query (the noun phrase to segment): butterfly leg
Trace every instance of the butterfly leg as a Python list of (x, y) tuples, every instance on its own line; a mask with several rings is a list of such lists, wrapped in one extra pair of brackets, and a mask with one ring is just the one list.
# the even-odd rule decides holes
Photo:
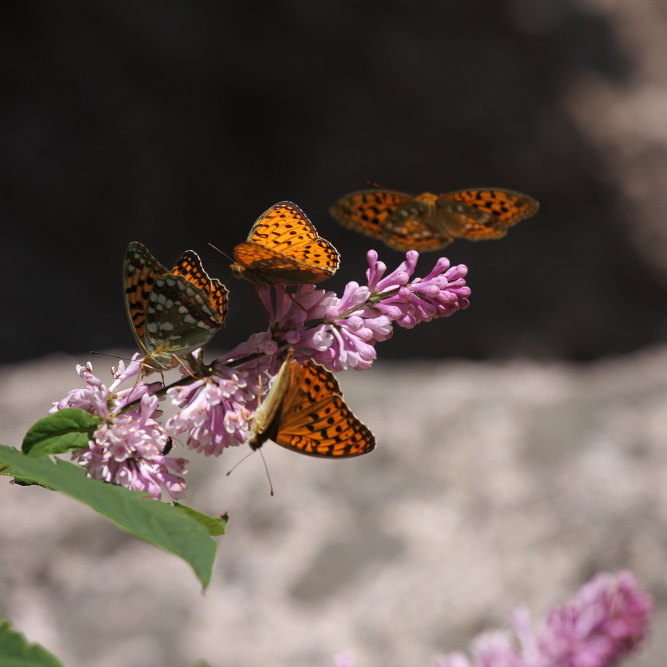
[[(191, 378), (196, 379), (200, 379), (190, 367), (186, 365), (182, 359), (176, 355), (173, 355), (174, 359), (185, 371)], [(197, 363), (193, 356), (190, 353), (188, 360), (190, 363), (194, 362), (194, 365), (197, 366)], [(163, 379), (163, 385), (164, 383), (164, 377)]]
[(307, 310), (304, 306), (295, 299), (293, 295), (289, 290), (287, 285), (282, 285), (286, 295), (290, 298), (291, 301), (305, 311)]

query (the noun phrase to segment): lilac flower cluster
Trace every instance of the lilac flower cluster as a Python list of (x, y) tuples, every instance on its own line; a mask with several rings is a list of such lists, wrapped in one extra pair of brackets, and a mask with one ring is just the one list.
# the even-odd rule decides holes
[[(447, 259), (441, 257), (427, 276), (413, 278), (419, 254), (411, 250), (397, 269), (387, 275), (387, 268), (372, 250), (367, 253), (367, 285), (349, 282), (341, 297), (310, 284), (300, 285), (291, 293), (286, 286), (260, 287), (257, 293), (269, 316), (269, 330), (253, 335), (224, 356), (208, 365), (203, 364), (200, 350), (192, 354), (197, 366), (184, 371), (182, 379), (168, 387), (159, 382), (146, 383), (140, 379), (141, 359), (134, 359), (126, 370), (121, 362), (108, 389), (93, 373), (90, 365), (76, 368), (87, 388), (72, 391), (53, 408), (79, 407), (103, 419), (86, 449), (75, 453), (76, 460), (86, 468), (90, 477), (145, 491), (157, 499), (164, 491), (172, 498), (181, 498), (185, 490), (185, 459), (168, 457), (162, 453), (169, 438), (183, 437), (187, 446), (194, 451), (217, 456), (227, 447), (243, 444), (247, 440), (253, 414), (278, 369), (278, 355), (290, 347), (298, 360), (312, 359), (332, 371), (353, 368), (359, 370), (368, 369), (376, 357), (375, 344), (391, 337), (394, 324), (406, 328), (467, 308), (470, 291), (465, 282), (467, 269), (463, 264), (452, 267)], [(167, 396), (178, 412), (162, 425), (158, 405)], [(130, 378), (135, 378), (132, 389), (118, 390), (119, 385)]]
[[(185, 386), (172, 387), (167, 392), (172, 402), (180, 411), (166, 422), (166, 428), (174, 435), (187, 433), (187, 444), (191, 449), (209, 455), (219, 455), (225, 447), (243, 444), (247, 439), (250, 420), (257, 406), (261, 387), (261, 379), (268, 371), (275, 370), (275, 360), (279, 345), (266, 333), (252, 335), (248, 340), (211, 365), (212, 373)], [(231, 365), (236, 360), (250, 359), (237, 368)]]
[(364, 287), (355, 282), (348, 283), (341, 298), (329, 291), (315, 289), (312, 285), (299, 286), (295, 294), (279, 293), (273, 305), (269, 288), (260, 289), (260, 297), (269, 315), (271, 333), (275, 339), (293, 347), (297, 359), (313, 359), (333, 372), (351, 368), (362, 370), (369, 368), (376, 357), (375, 344), (392, 337), (394, 323), (403, 328), (410, 328), (438, 317), (446, 317), (461, 309), (468, 308), (470, 291), (465, 282), (467, 268), (464, 264), (452, 267), (446, 258), (440, 258), (427, 276), (411, 280), (419, 255), (415, 250), (407, 251), (406, 258), (397, 269), (385, 277), (386, 265), (379, 260), (376, 252), (372, 250), (367, 253), (369, 268), (366, 273), (368, 284)]
[(515, 612), (512, 626), (517, 639), (512, 638), (509, 633), (494, 632), (482, 634), (472, 642), (472, 661), (461, 653), (453, 653), (437, 659), (433, 667), (610, 667), (640, 648), (650, 626), (652, 611), (652, 598), (640, 588), (631, 572), (623, 571), (615, 574), (599, 573), (583, 586), (573, 600), (550, 611), (544, 624), (537, 632), (533, 630), (530, 613), (525, 608)]
[(108, 388), (93, 374), (91, 364), (77, 367), (77, 372), (84, 381), (85, 388), (72, 390), (65, 398), (54, 404), (51, 413), (67, 407), (80, 408), (102, 419), (87, 448), (74, 453), (75, 460), (86, 469), (89, 477), (124, 486), (130, 489), (144, 491), (156, 498), (160, 496), (163, 488), (174, 499), (183, 497), (186, 486), (183, 474), (187, 463), (185, 459), (163, 455), (169, 436), (159, 421), (162, 412), (158, 409), (159, 400), (155, 393), (161, 387), (161, 383), (146, 383), (138, 382), (128, 389), (118, 390), (119, 385), (140, 373), (141, 367), (140, 360), (136, 356), (126, 369), (122, 360), (113, 372), (114, 380)]

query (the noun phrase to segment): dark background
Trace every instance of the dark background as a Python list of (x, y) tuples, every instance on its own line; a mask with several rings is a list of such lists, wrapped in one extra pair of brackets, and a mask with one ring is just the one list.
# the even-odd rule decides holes
[[(123, 251), (130, 240), (142, 240), (165, 265), (188, 247), (199, 251), (209, 272), (225, 281), (232, 291), (228, 323), (215, 339), (216, 346), (230, 347), (266, 324), (249, 285), (231, 278), (227, 260), (206, 246), (210, 241), (230, 254), (260, 213), (279, 199), (297, 202), (342, 255), (341, 271), (322, 287), (340, 290), (349, 279), (363, 280), (365, 250), (375, 246), (390, 267), (401, 261), (401, 254), (334, 224), (326, 212), (332, 200), (373, 180), (400, 190), (440, 192), (474, 186), (499, 186), (528, 192), (542, 203), (539, 215), (516, 226), (504, 240), (482, 243), (457, 242), (443, 252), (455, 263), (467, 263), (473, 293), (471, 310), (406, 332), (401, 330), (378, 350), (381, 356), (481, 358), (518, 355), (584, 360), (629, 351), (665, 338), (665, 286), (632, 239), (636, 227), (616, 183), (608, 178), (607, 157), (582, 131), (565, 104), (572, 82), (587, 73), (618, 87), (633, 79), (637, 66), (604, 15), (563, 0), (363, 2), (105, 2), (87, 0), (79, 2), (2, 4), (0, 30), (3, 99), (0, 128), (1, 219), (4, 244), (2, 271), (5, 298), (0, 347), (5, 362), (61, 351), (79, 353), (133, 345), (121, 298), (120, 273)], [(423, 255), (420, 273), (427, 273), (438, 254)]]

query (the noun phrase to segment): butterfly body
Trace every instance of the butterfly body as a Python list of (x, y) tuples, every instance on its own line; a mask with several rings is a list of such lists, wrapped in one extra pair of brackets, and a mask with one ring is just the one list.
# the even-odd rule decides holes
[(237, 245), (234, 249), (234, 263), (230, 266), (236, 277), (244, 278), (258, 285), (267, 285), (280, 283), (297, 284), (306, 284), (317, 283), (333, 275), (337, 269), (339, 261), (338, 253), (330, 243), (319, 236), (311, 222), (299, 207), (291, 202), (284, 201), (276, 204), (263, 213), (254, 224), (246, 241)]
[(300, 363), (288, 356), (281, 367), (264, 401), (256, 411), (252, 423), (248, 443), (253, 450), (262, 446), (269, 439), (284, 447), (306, 455), (328, 458), (347, 458), (368, 453), (375, 447), (375, 438), (368, 428), (355, 417), (344, 402), (338, 383), (333, 375), (321, 366), (311, 361)]
[(183, 253), (170, 270), (161, 265), (141, 243), (131, 242), (127, 248), (123, 270), (125, 303), (131, 327), (138, 345), (145, 355), (143, 366), (146, 371), (164, 371), (179, 365), (178, 357), (189, 353), (208, 342), (222, 325), (227, 309), (227, 289), (216, 279), (211, 279), (204, 270), (197, 254), (190, 250)]
[(464, 238), (474, 241), (500, 238), (507, 233), (507, 228), (536, 213), (539, 207), (538, 202), (527, 195), (507, 189), (481, 188), (462, 190), (441, 194), (424, 193), (414, 196), (398, 191), (376, 188), (351, 193), (338, 200), (330, 209), (331, 215), (341, 224), (383, 241), (392, 248), (402, 251), (413, 249), (420, 251), (436, 250), (445, 247), (456, 238)]

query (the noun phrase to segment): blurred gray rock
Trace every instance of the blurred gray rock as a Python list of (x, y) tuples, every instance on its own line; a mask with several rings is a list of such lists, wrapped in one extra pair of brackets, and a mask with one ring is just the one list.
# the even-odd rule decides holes
[(620, 3), (607, 0), (591, 0), (586, 3), (597, 15), (607, 17), (614, 38), (633, 65), (632, 75), (624, 80), (614, 80), (590, 69), (580, 71), (568, 85), (564, 107), (568, 110), (580, 131), (586, 136), (594, 147), (600, 172), (597, 176), (616, 192), (621, 214), (614, 224), (623, 226), (625, 236), (640, 253), (663, 286), (667, 285), (667, 226), (665, 222), (667, 195), (664, 185), (667, 178), (667, 85), (665, 25), (667, 6), (664, 2)]
[[(243, 447), (210, 461), (192, 454), (188, 503), (208, 513), (230, 512), (229, 534), (220, 539), (220, 554), (210, 588), (203, 596), (186, 564), (126, 535), (85, 507), (41, 488), (19, 488), (0, 479), (3, 531), (0, 555), (0, 616), (7, 615), (30, 640), (42, 643), (71, 666), (192, 666), (199, 658), (216, 667), (332, 665), (335, 652), (351, 650), (360, 666), (398, 667), (428, 665), (435, 654), (462, 648), (482, 629), (502, 626), (516, 606), (526, 604), (540, 617), (550, 605), (565, 601), (596, 571), (629, 568), (656, 598), (655, 630), (642, 657), (626, 664), (645, 667), (667, 664), (665, 552), (667, 547), (667, 347), (584, 366), (511, 361), (500, 363), (379, 363), (367, 373), (347, 372), (342, 378), (348, 402), (377, 435), (379, 449), (363, 458), (334, 462), (301, 457), (268, 442), (264, 450), (277, 495), (271, 498), (261, 460), (254, 455), (229, 477), (223, 473), (246, 453)], [(0, 369), (3, 390), (0, 402), (1, 442), (18, 446), (26, 427), (45, 413), (51, 402), (79, 383), (70, 358), (54, 358)], [(94, 362), (101, 376), (105, 363)]]

